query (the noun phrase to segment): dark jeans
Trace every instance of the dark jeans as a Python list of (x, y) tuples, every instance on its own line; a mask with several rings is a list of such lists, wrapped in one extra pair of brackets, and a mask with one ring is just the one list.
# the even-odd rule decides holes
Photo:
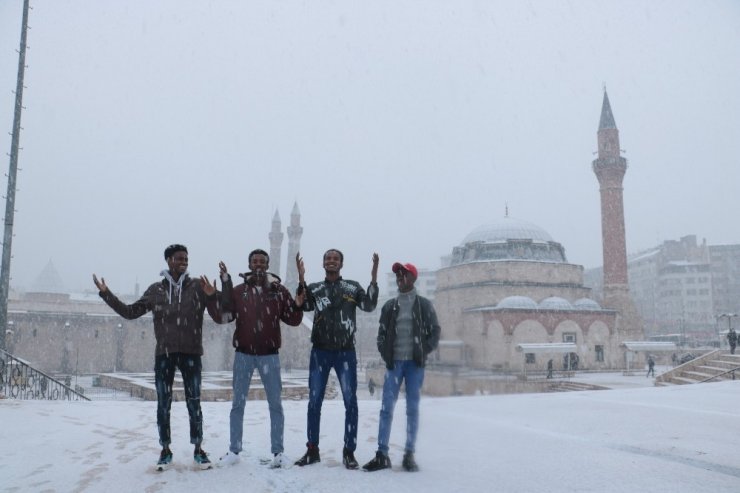
[(355, 351), (336, 351), (312, 349), (310, 358), (309, 373), (309, 396), (307, 426), (307, 436), (309, 444), (318, 446), (319, 442), (321, 410), (328, 378), (332, 367), (335, 371), (341, 388), (345, 409), (344, 447), (352, 451), (356, 450), (357, 441), (358, 409), (356, 393), (357, 387), (357, 364)]
[(155, 356), (155, 385), (158, 399), (157, 414), (157, 422), (160, 444), (164, 447), (171, 444), (170, 421), (170, 412), (172, 400), (172, 390), (176, 368), (180, 370), (183, 382), (190, 425), (190, 443), (197, 445), (201, 443), (203, 437), (202, 414), (200, 404), (201, 372), (202, 367), (200, 355), (177, 353)]

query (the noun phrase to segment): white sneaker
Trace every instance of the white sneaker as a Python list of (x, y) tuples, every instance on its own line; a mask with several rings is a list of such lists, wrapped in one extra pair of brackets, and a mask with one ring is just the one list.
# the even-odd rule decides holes
[(287, 468), (292, 464), (282, 452), (275, 454), (271, 463), (270, 464), (270, 468), (274, 469), (277, 468)]
[(240, 460), (239, 454), (234, 453), (230, 451), (226, 453), (226, 454), (219, 458), (218, 464), (220, 468), (221, 467), (237, 464)]

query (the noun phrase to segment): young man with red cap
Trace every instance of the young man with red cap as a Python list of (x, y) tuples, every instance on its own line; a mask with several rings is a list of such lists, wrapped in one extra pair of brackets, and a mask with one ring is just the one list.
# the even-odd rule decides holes
[(424, 378), (424, 366), (428, 354), (436, 348), (440, 337), (440, 327), (431, 301), (417, 294), (414, 285), (418, 275), (417, 269), (413, 264), (396, 262), (392, 266), (399, 292), (398, 296), (386, 302), (381, 311), (377, 340), (378, 349), (387, 367), (384, 382), (378, 434), (378, 450), (375, 458), (362, 467), (367, 471), (376, 471), (392, 467), (389, 455), (389, 441), (394, 409), (399, 393), (402, 381), (405, 381), (406, 397), (407, 430), (405, 448), (402, 464), (404, 470), (411, 472), (419, 471), (414, 456), (419, 419), (419, 405), (421, 390)]

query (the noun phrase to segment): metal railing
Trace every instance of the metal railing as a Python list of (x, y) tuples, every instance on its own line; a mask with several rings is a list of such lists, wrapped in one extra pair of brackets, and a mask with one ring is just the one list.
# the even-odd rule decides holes
[(32, 367), (27, 363), (17, 358), (4, 350), (0, 349), (0, 397), (23, 400), (63, 400), (78, 401), (82, 400), (89, 401), (84, 395), (52, 377)]

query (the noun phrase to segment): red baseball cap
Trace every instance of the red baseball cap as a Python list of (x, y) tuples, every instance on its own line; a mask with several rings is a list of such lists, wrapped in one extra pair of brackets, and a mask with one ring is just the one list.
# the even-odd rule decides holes
[(413, 264), (409, 263), (402, 264), (399, 262), (393, 263), (392, 269), (393, 273), (397, 273), (400, 270), (404, 270), (410, 272), (416, 280), (418, 277), (418, 270)]

